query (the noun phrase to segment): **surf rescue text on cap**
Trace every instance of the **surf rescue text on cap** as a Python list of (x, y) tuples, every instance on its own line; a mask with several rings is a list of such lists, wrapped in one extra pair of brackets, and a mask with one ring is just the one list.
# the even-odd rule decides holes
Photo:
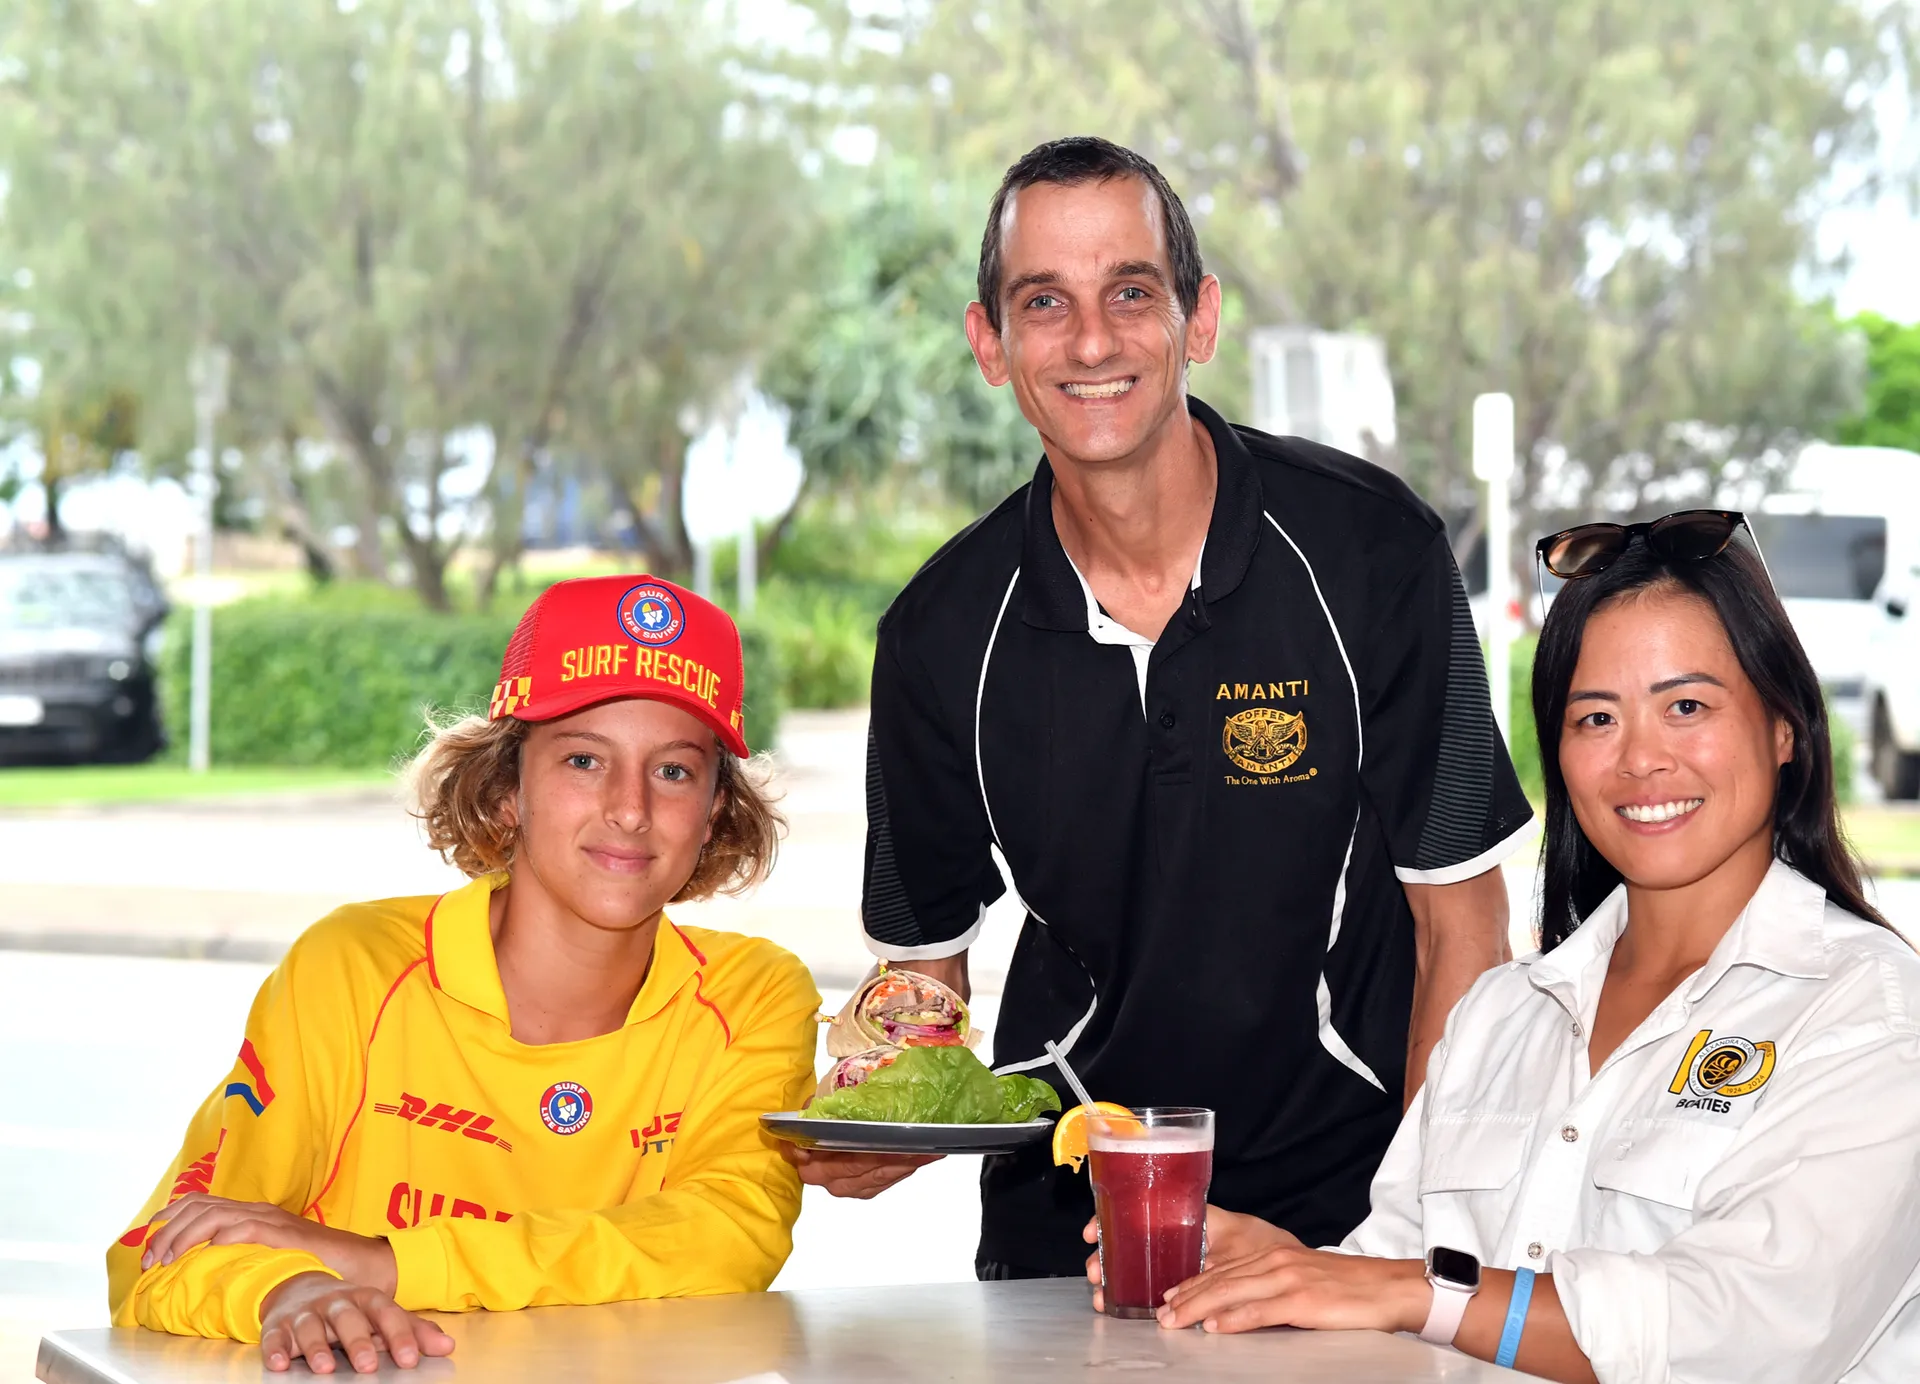
[(541, 594), (523, 617), (508, 644), (487, 717), (492, 720), (510, 716), (526, 721), (548, 721), (600, 702), (625, 697), (644, 697), (680, 706), (710, 726), (728, 750), (742, 759), (750, 754), (744, 731), (744, 668), (740, 636), (732, 619), (718, 606), (674, 583), (645, 574), (578, 579), (557, 583)]

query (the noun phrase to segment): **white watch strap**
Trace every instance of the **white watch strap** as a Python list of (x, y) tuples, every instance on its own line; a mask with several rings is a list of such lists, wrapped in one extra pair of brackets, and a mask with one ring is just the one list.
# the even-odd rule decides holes
[(1429, 1279), (1433, 1292), (1433, 1300), (1428, 1317), (1419, 1334), (1422, 1340), (1434, 1345), (1450, 1346), (1454, 1341), (1474, 1292), (1454, 1285)]

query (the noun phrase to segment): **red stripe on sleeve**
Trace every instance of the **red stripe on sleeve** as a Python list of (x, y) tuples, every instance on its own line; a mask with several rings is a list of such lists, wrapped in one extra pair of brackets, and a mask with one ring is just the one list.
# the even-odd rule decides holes
[(262, 1107), (270, 1105), (274, 1098), (274, 1093), (266, 1075), (263, 1065), (250, 1039), (244, 1039), (239, 1052), (239, 1059), (253, 1078), (255, 1085), (255, 1093)]

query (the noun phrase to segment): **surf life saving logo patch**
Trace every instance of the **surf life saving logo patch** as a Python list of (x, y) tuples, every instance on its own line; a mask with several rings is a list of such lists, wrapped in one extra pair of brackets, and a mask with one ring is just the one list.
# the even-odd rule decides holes
[(617, 604), (617, 616), (623, 632), (636, 643), (648, 647), (663, 647), (674, 642), (684, 633), (686, 626), (685, 612), (677, 596), (660, 584), (644, 583), (628, 590)]
[(1256, 706), (1226, 718), (1223, 734), (1223, 751), (1233, 763), (1247, 772), (1263, 775), (1278, 774), (1293, 765), (1306, 750), (1307, 732), (1303, 713), (1290, 713), (1272, 706)]
[(560, 1135), (572, 1135), (586, 1126), (592, 1115), (592, 1100), (589, 1092), (580, 1084), (573, 1082), (559, 1082), (549, 1087), (541, 1098), (540, 1113), (542, 1121), (551, 1132)]

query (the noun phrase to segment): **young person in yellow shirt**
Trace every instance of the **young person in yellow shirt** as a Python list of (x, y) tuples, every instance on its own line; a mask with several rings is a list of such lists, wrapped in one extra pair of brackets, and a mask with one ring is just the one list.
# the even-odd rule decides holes
[(667, 582), (639, 575), (558, 583), (537, 600), (510, 641), (488, 715), (444, 725), (412, 766), (413, 783), (429, 842), (473, 878), (451, 894), (350, 905), (308, 929), (258, 993), (234, 1067), (195, 1115), (179, 1155), (107, 1262), (114, 1323), (259, 1343), (267, 1369), (284, 1372), (298, 1356), (328, 1374), (338, 1344), (358, 1373), (452, 1351), (452, 1337), (413, 1313), (763, 1290), (786, 1259), (800, 1203), (799, 1179), (757, 1127), (760, 1112), (798, 1107), (810, 1090), (819, 998), (805, 966), (769, 941), (673, 924), (665, 905), (751, 885), (771, 866), (779, 820), (745, 769), (742, 654), (737, 628), (719, 608)]

